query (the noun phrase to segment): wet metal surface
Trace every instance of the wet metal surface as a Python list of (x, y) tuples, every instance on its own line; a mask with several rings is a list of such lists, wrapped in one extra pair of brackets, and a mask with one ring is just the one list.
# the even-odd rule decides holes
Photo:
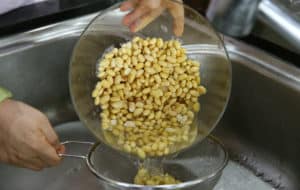
[[(250, 189), (263, 190), (277, 189), (284, 190), (300, 190), (300, 165), (299, 161), (300, 155), (300, 116), (300, 70), (275, 57), (226, 37), (226, 45), (229, 51), (233, 67), (233, 77), (232, 92), (229, 104), (224, 116), (213, 134), (224, 143), (230, 154), (231, 161), (225, 170), (216, 190), (236, 190), (246, 190)], [(68, 88), (68, 64), (72, 48), (83, 28), (94, 15), (57, 24), (0, 40), (0, 84), (13, 91), (15, 98), (26, 102), (40, 109), (48, 115), (53, 125), (57, 125), (78, 120), (71, 103)], [(56, 168), (49, 169), (39, 173), (0, 164), (0, 190), (47, 189), (82, 189), (88, 187), (92, 189), (100, 189), (90, 173), (85, 171), (85, 165), (79, 160), (71, 160), (65, 159), (62, 165)], [(77, 140), (91, 139), (90, 133), (86, 133), (85, 128), (72, 129), (73, 124), (64, 128), (56, 128), (62, 140), (73, 137)]]

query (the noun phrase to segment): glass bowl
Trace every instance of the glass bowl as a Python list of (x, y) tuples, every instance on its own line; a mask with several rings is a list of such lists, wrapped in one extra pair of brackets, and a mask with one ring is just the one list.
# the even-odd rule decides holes
[(117, 144), (108, 142), (109, 139), (105, 136), (101, 127), (99, 113), (102, 111), (94, 105), (94, 101), (91, 95), (97, 81), (96, 70), (97, 72), (97, 63), (99, 59), (108, 48), (113, 46), (117, 47), (121, 44), (130, 40), (135, 36), (146, 37), (157, 37), (165, 39), (163, 40), (177, 39), (181, 41), (184, 48), (186, 48), (188, 57), (192, 59), (197, 60), (201, 63), (201, 84), (206, 87), (207, 93), (199, 99), (201, 106), (201, 111), (197, 113), (194, 122), (197, 128), (196, 140), (190, 145), (184, 148), (189, 147), (203, 140), (214, 128), (222, 116), (227, 104), (229, 98), (231, 86), (231, 65), (226, 52), (223, 42), (220, 37), (211, 26), (208, 21), (193, 9), (180, 3), (184, 10), (184, 29), (183, 33), (180, 37), (176, 37), (173, 33), (173, 26), (172, 17), (166, 10), (156, 19), (139, 32), (133, 33), (126, 26), (122, 25), (122, 19), (128, 12), (122, 12), (119, 8), (120, 4), (116, 4), (97, 15), (83, 32), (74, 49), (71, 60), (69, 77), (70, 91), (74, 107), (81, 121), (100, 141), (117, 150), (121, 150)]

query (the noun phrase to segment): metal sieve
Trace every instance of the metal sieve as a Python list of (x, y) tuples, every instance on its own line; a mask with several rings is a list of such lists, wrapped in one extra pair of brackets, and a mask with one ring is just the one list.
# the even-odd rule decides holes
[(77, 141), (68, 141), (61, 143), (66, 145), (68, 151), (68, 146), (89, 145), (88, 154), (70, 154), (72, 153), (61, 154), (60, 156), (64, 157), (79, 158), (85, 160), (86, 164), (91, 172), (99, 179), (100, 183), (105, 184), (106, 189), (127, 190), (142, 190), (175, 189), (187, 190), (192, 189), (212, 190), (220, 177), (224, 168), (228, 161), (228, 155), (223, 145), (217, 140), (211, 136), (210, 136), (192, 148), (186, 150), (181, 152), (175, 156), (165, 158), (161, 160), (150, 159), (145, 161), (150, 162), (150, 166), (153, 165), (157, 167), (161, 167), (164, 171), (184, 182), (174, 185), (168, 185), (146, 186), (132, 184), (134, 177), (136, 174), (139, 166), (139, 162), (136, 158), (113, 149), (102, 143), (97, 143)]

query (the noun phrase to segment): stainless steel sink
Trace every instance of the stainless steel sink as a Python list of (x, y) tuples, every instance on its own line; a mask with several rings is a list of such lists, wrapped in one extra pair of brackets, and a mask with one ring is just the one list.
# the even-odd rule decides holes
[[(233, 67), (233, 82), (231, 99), (224, 116), (214, 133), (225, 145), (229, 151), (231, 160), (225, 169), (223, 175), (214, 190), (264, 190), (279, 189), (296, 190), (300, 189), (300, 148), (300, 69), (262, 51), (248, 46), (229, 38), (225, 38)], [(52, 25), (17, 35), (0, 39), (0, 85), (8, 87), (14, 93), (15, 98), (26, 102), (40, 109), (47, 114), (59, 135), (62, 141), (71, 139), (95, 141), (91, 135), (80, 123), (73, 109), (68, 90), (68, 63), (72, 48), (82, 30), (95, 15), (90, 15), (84, 17)], [(93, 175), (88, 172), (82, 160), (65, 159), (60, 166), (39, 172), (35, 172), (0, 164), (0, 189), (4, 190), (73, 189), (105, 189), (102, 185), (97, 182)], [(87, 147), (81, 147), (83, 152)]]

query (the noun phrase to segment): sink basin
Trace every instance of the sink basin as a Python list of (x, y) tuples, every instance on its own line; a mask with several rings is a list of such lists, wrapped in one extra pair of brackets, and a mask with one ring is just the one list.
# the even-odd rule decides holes
[[(300, 70), (286, 62), (264, 52), (230, 38), (225, 38), (226, 44), (233, 67), (233, 81), (231, 98), (224, 116), (212, 134), (224, 143), (230, 154), (230, 161), (217, 185), (214, 190), (266, 190), (279, 189), (296, 190), (300, 189), (300, 161), (300, 116)], [(14, 93), (14, 97), (30, 104), (42, 110), (49, 118), (60, 137), (61, 141), (74, 139), (78, 140), (95, 141), (91, 134), (80, 123), (72, 106), (68, 89), (68, 64), (72, 49), (82, 30), (95, 15), (95, 14), (51, 25), (21, 34), (0, 39), (0, 84), (8, 88)], [(60, 189), (82, 189), (87, 187), (91, 189), (106, 189), (87, 169), (83, 160), (64, 159), (62, 164), (54, 168), (44, 170), (40, 172), (35, 172), (6, 165), (0, 163), (0, 190), (21, 190), (28, 189), (32, 190), (45, 189), (53, 190)], [(88, 147), (80, 147), (79, 150), (84, 151)]]

